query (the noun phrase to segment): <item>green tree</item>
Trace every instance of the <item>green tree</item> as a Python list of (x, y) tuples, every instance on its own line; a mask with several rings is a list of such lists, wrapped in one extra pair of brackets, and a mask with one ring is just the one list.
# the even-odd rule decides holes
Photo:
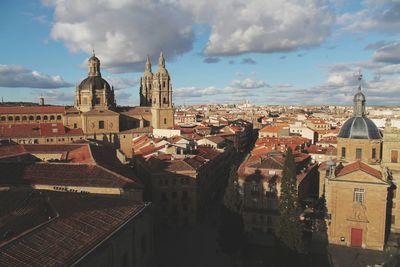
[(298, 200), (296, 176), (296, 167), (293, 154), (291, 149), (288, 149), (283, 168), (283, 172), (281, 180), (281, 187), (279, 203), (279, 214), (278, 225), (276, 235), (282, 245), (287, 248), (295, 252), (303, 252), (303, 244), (302, 233), (303, 227), (299, 217), (300, 211)]
[(220, 224), (218, 230), (218, 235), (217, 240), (219, 244), (222, 251), (227, 254), (239, 256), (244, 246), (245, 242), (245, 238), (244, 227), (241, 212), (241, 205), (242, 201), (239, 193), (238, 180), (236, 170), (236, 166), (232, 166), (230, 172), (228, 184), (226, 188), (223, 200), (223, 204), (221, 208), (220, 220)]

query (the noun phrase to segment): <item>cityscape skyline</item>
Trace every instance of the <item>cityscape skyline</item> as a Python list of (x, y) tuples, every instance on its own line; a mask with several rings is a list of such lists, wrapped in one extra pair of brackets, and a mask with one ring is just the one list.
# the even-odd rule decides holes
[(174, 98), (177, 105), (188, 104), (239, 103), (246, 99), (255, 104), (317, 104), (351, 105), (353, 96), (357, 88), (357, 75), (361, 68), (365, 78), (363, 85), (369, 105), (397, 105), (400, 98), (399, 76), (400, 66), (398, 35), (397, 30), (400, 20), (396, 12), (400, 7), (396, 1), (310, 1), (254, 1), (248, 2), (236, 1), (232, 4), (221, 1), (210, 10), (208, 1), (152, 1), (148, 2), (128, 1), (107, 1), (99, 3), (87, 1), (84, 6), (76, 1), (35, 1), (31, 2), (13, 1), (2, 2), (1, 30), (0, 95), (6, 101), (27, 101), (36, 102), (40, 95), (44, 96), (47, 103), (73, 105), (75, 87), (86, 75), (86, 61), (94, 49), (102, 64), (102, 75), (116, 90), (117, 105), (138, 105), (139, 78), (143, 71), (146, 55), (150, 57), (155, 68), (160, 51), (164, 52), (169, 70), (173, 75), (172, 83)]

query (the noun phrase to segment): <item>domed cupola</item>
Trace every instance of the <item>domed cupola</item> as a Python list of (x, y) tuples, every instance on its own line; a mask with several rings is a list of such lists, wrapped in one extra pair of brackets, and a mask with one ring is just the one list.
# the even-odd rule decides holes
[(381, 139), (382, 137), (375, 123), (366, 116), (366, 108), (365, 104), (366, 100), (365, 96), (361, 90), (361, 84), (362, 76), (360, 73), (359, 78), (359, 85), (358, 90), (353, 99), (354, 105), (353, 116), (345, 122), (341, 128), (338, 138), (364, 139)]
[(92, 56), (88, 60), (88, 77), (83, 80), (77, 87), (76, 94), (75, 106), (82, 111), (86, 111), (90, 110), (94, 108), (105, 108), (107, 109), (115, 106), (114, 89), (110, 87), (109, 83), (101, 77), (100, 66), (100, 61), (95, 55), (94, 50)]

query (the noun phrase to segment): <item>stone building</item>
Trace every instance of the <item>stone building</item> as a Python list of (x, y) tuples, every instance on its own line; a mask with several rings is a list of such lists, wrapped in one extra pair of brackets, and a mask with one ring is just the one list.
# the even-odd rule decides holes
[(344, 123), (337, 138), (337, 165), (330, 160), (326, 165), (325, 179), (319, 179), (325, 185), (321, 187), (325, 194), (328, 212), (328, 234), (329, 242), (334, 244), (366, 248), (370, 249), (383, 250), (387, 236), (388, 224), (387, 216), (391, 213), (388, 197), (390, 193), (391, 182), (387, 169), (380, 165), (381, 161), (382, 136), (375, 124), (366, 116), (365, 98), (360, 85), (354, 97), (354, 107), (353, 116)]
[[(279, 200), (281, 184), (281, 179), (283, 171), (285, 158), (284, 153), (276, 151), (255, 156), (255, 155), (250, 156), (246, 161), (242, 163), (238, 171), (238, 182), (242, 191), (243, 205), (241, 213), (242, 213), (245, 230), (249, 237), (249, 242), (254, 242), (267, 233), (268, 234), (273, 234), (277, 226), (277, 221), (279, 214)], [(294, 154), (296, 169), (296, 178), (299, 202), (305, 199), (316, 195), (318, 190), (318, 164), (312, 163), (310, 155), (299, 153)]]
[(389, 196), (389, 200), (391, 200), (391, 205), (392, 209), (390, 220), (391, 227), (391, 231), (395, 233), (400, 233), (400, 206), (399, 198), (397, 195), (399, 192), (398, 188), (400, 180), (400, 129), (398, 128), (392, 127), (390, 120), (387, 120), (384, 131), (383, 143), (382, 160), (382, 165), (388, 168), (390, 172), (392, 179), (393, 186), (393, 190)]
[[(174, 115), (171, 79), (165, 65), (164, 54), (160, 54), (157, 73), (152, 75), (150, 59), (147, 59), (144, 73), (140, 87), (140, 107), (118, 107), (116, 101), (113, 87), (101, 76), (100, 61), (93, 52), (87, 63), (88, 67), (88, 77), (81, 81), (76, 88), (74, 106), (45, 106), (42, 97), (39, 106), (28, 106), (24, 107), (10, 106), (0, 106), (0, 139), (10, 139), (22, 144), (65, 144), (84, 139), (95, 139), (111, 143), (125, 151), (130, 151), (130, 141), (125, 139), (137, 134), (151, 132), (150, 127), (158, 129), (174, 128)], [(126, 140), (120, 142), (121, 138)]]

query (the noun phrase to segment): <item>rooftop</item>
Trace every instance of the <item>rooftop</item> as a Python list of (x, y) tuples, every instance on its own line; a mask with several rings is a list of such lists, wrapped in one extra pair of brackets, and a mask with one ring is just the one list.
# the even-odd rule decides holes
[(0, 196), (2, 208), (0, 215), (0, 266), (69, 266), (75, 263), (95, 246), (115, 231), (120, 226), (145, 210), (146, 204), (118, 198), (113, 198), (96, 195), (77, 194), (56, 192), (43, 192), (35, 191), (21, 192), (1, 191)]

